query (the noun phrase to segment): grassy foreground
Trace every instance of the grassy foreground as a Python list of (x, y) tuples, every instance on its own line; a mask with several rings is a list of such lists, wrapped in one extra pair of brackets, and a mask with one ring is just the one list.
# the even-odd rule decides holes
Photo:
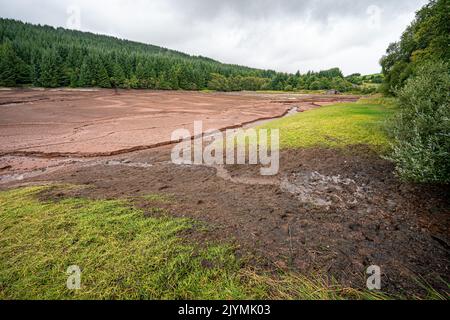
[(368, 100), (362, 100), (357, 103), (347, 103), (324, 107), (290, 117), (273, 121), (259, 128), (264, 129), (280, 129), (280, 144), (281, 148), (308, 148), (313, 147), (336, 148), (341, 148), (354, 145), (366, 145), (379, 152), (385, 152), (389, 146), (389, 141), (383, 129), (385, 121), (394, 111), (395, 107), (389, 100), (383, 99), (372, 99)]
[[(30, 187), (0, 193), (0, 299), (382, 299), (386, 297), (380, 294), (339, 287), (321, 278), (310, 279), (300, 276), (281, 272), (277, 275), (270, 275), (247, 268), (234, 255), (233, 248), (227, 245), (200, 245), (182, 238), (181, 232), (195, 227), (193, 221), (168, 217), (149, 218), (125, 201), (107, 201), (80, 199), (68, 199), (57, 201), (42, 201), (38, 195), (51, 187)], [(67, 289), (67, 267), (77, 264), (82, 270), (81, 289), (75, 291)], [(166, 197), (150, 196), (152, 203), (159, 200), (167, 201)]]

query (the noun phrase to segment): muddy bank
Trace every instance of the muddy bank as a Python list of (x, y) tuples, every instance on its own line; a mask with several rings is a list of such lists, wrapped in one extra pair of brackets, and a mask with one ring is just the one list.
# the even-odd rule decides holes
[[(394, 177), (392, 165), (364, 148), (342, 151), (319, 149), (284, 151), (281, 156), (281, 172), (277, 177), (261, 178), (257, 166), (226, 166), (219, 169), (201, 166), (175, 166), (170, 161), (169, 148), (165, 147), (114, 158), (114, 163), (92, 163), (88, 166), (79, 165), (25, 181), (37, 184), (49, 181), (87, 185), (94, 188), (69, 192), (58, 190), (42, 197), (53, 200), (70, 196), (77, 196), (103, 199), (130, 198), (156, 193), (169, 194), (174, 198), (173, 203), (161, 205), (173, 216), (188, 217), (204, 222), (210, 227), (208, 232), (186, 235), (198, 241), (234, 242), (241, 254), (255, 256), (254, 265), (270, 269), (279, 267), (307, 274), (321, 272), (335, 277), (343, 284), (363, 288), (365, 284), (364, 272), (369, 265), (379, 265), (383, 272), (383, 289), (392, 293), (423, 293), (422, 289), (413, 279), (418, 277), (424, 279), (436, 288), (447, 289), (439, 277), (449, 282), (449, 194), (447, 188), (436, 186), (419, 187), (401, 183)], [(149, 216), (155, 215), (154, 204), (141, 200), (134, 201)]]

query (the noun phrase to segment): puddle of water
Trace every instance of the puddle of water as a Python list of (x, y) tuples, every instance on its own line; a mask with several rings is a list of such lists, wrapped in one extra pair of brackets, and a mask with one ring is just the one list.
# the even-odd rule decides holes
[[(275, 118), (271, 119), (263, 120), (253, 122), (242, 127), (244, 129), (248, 129), (260, 126), (278, 119), (281, 119), (279, 118)], [(285, 116), (284, 116), (280, 118), (285, 118), (293, 116), (299, 113), (299, 107), (292, 107)]]
[(355, 180), (341, 177), (342, 176), (328, 176), (321, 174), (318, 172), (309, 172), (307, 173), (296, 173), (283, 179), (280, 186), (282, 191), (290, 193), (294, 195), (301, 201), (311, 203), (315, 205), (328, 208), (333, 204), (341, 206), (352, 205), (357, 204), (359, 199), (364, 198), (363, 189), (357, 184)]
[(363, 189), (354, 180), (337, 176), (326, 176), (318, 172), (298, 173), (280, 179), (274, 178), (248, 177), (233, 177), (227, 169), (223, 166), (211, 166), (217, 170), (217, 177), (230, 182), (238, 184), (253, 185), (261, 185), (278, 186), (282, 192), (288, 193), (293, 195), (299, 200), (304, 203), (308, 203), (329, 209), (332, 204), (340, 206), (353, 205), (358, 203), (360, 198), (364, 198)]

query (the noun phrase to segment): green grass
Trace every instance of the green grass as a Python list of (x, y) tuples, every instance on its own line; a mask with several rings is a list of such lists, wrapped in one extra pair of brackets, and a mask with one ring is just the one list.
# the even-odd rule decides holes
[[(143, 213), (121, 201), (94, 201), (82, 199), (69, 199), (58, 202), (39, 202), (34, 195), (45, 188), (29, 188), (0, 193), (0, 298), (17, 299), (185, 299), (245, 298), (244, 289), (236, 278), (239, 265), (228, 246), (211, 246), (202, 249), (185, 243), (177, 235), (182, 231), (192, 228), (192, 221), (184, 219), (162, 218), (144, 218)], [(66, 288), (66, 269), (72, 265), (78, 265), (82, 270), (82, 290), (74, 292)], [(213, 268), (201, 268), (203, 261), (208, 261)]]
[[(54, 202), (39, 200), (38, 194), (51, 188), (47, 186), (13, 190), (0, 193), (0, 299), (301, 299), (385, 299), (385, 295), (341, 287), (320, 278), (310, 279), (282, 272), (277, 276), (248, 269), (234, 254), (233, 248), (226, 244), (197, 244), (182, 237), (179, 233), (195, 227), (195, 222), (185, 219), (165, 217), (159, 218), (145, 218), (143, 212), (124, 201), (69, 199)], [(77, 264), (82, 270), (82, 290), (72, 291), (66, 288), (67, 268)]]
[(377, 151), (382, 152), (386, 151), (389, 146), (389, 140), (384, 131), (384, 124), (387, 118), (392, 114), (394, 107), (391, 103), (381, 99), (377, 100), (363, 100), (357, 103), (352, 103), (340, 104), (324, 107), (268, 123), (260, 128), (267, 129), (280, 129), (280, 144), (281, 148), (311, 148), (315, 147), (332, 148), (343, 148), (355, 145), (366, 145)]

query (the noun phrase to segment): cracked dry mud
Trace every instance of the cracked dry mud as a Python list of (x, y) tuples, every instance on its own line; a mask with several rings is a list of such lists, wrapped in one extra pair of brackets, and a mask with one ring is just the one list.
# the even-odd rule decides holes
[(277, 101), (272, 95), (183, 92), (170, 91), (166, 92), (142, 90), (120, 91), (118, 95), (111, 90), (92, 90), (88, 91), (72, 90), (18, 90), (0, 92), (0, 136), (2, 140), (0, 147), (0, 155), (26, 155), (57, 156), (105, 156), (152, 148), (170, 143), (171, 133), (176, 129), (186, 128), (192, 132), (194, 121), (203, 121), (204, 130), (217, 129), (221, 130), (238, 127), (260, 120), (271, 119), (284, 116), (294, 105), (298, 105), (302, 110), (306, 110), (335, 102), (356, 101), (359, 97), (351, 96), (337, 96), (285, 95), (287, 100)]

